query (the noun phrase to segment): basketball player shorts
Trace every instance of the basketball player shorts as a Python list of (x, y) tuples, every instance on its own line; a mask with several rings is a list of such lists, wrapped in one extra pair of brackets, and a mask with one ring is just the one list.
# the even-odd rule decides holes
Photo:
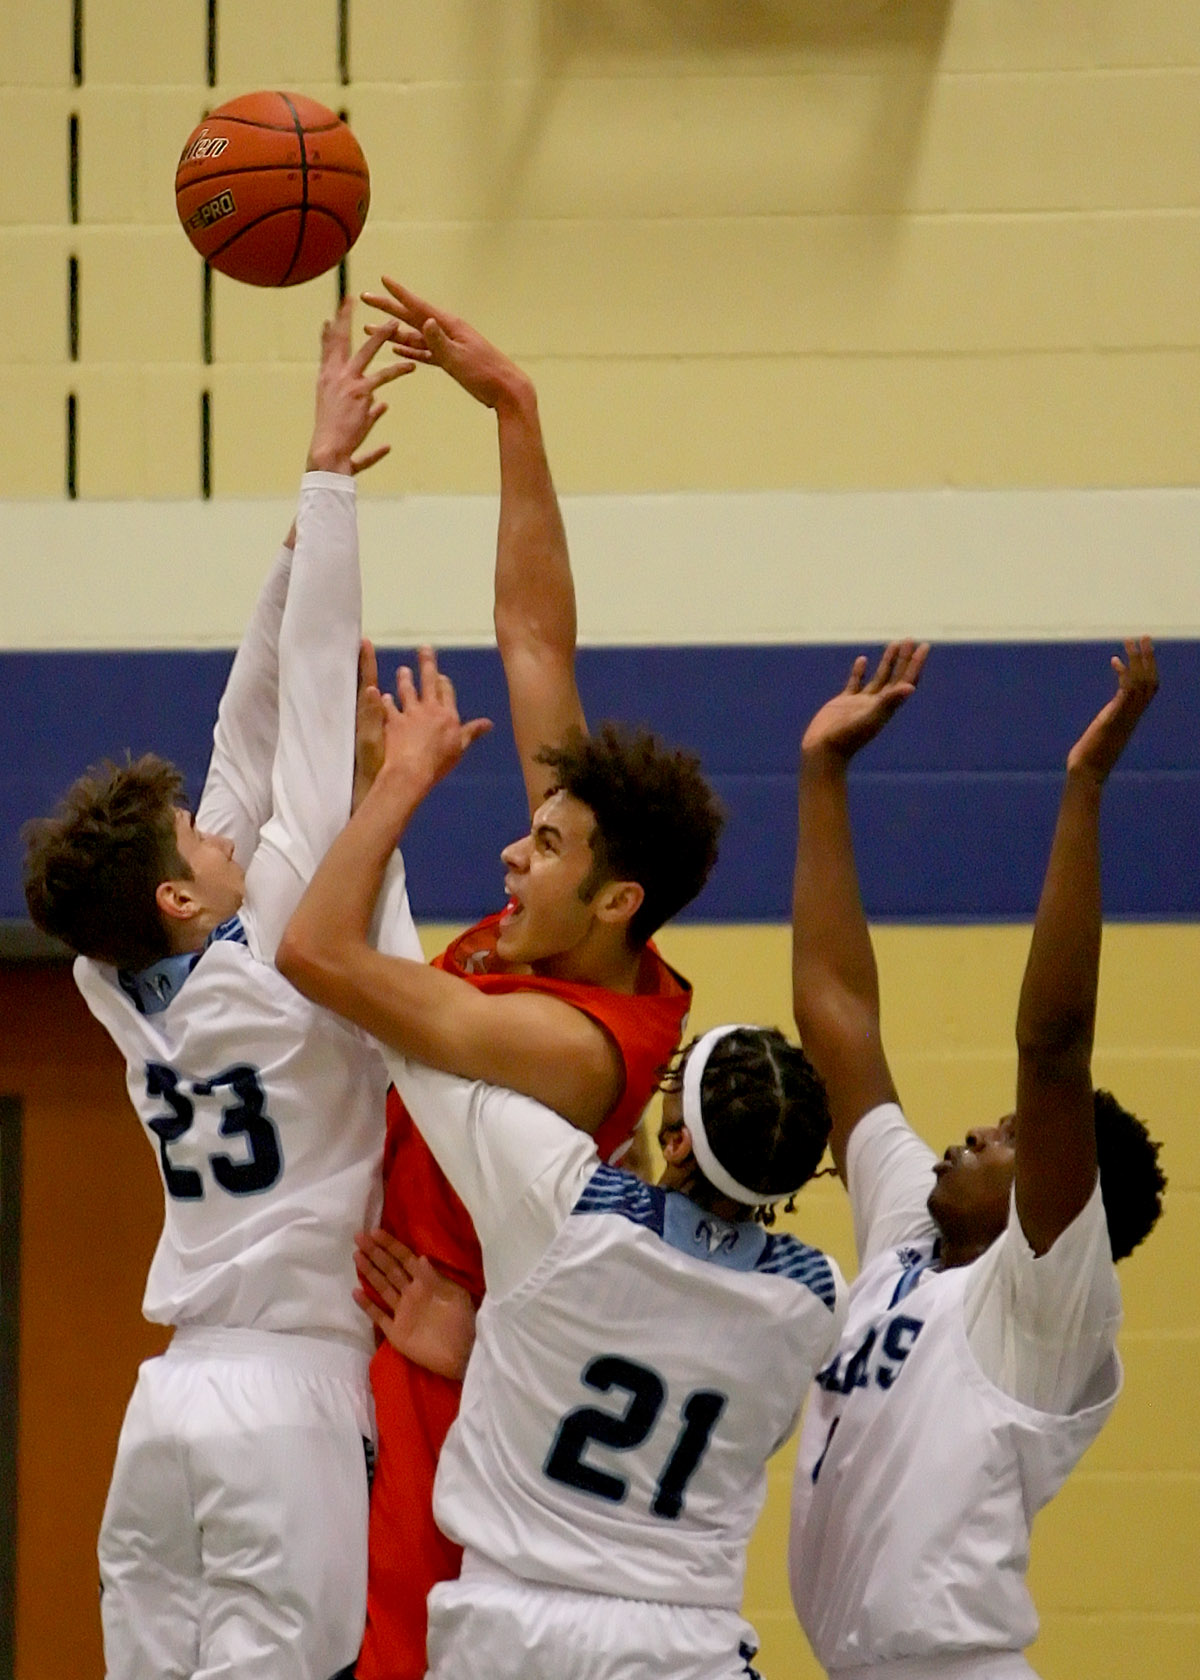
[(835, 1680), (1037, 1680), (1036, 1674), (1020, 1650), (1001, 1650), (948, 1653), (898, 1659), (831, 1671)]
[(460, 1578), (435, 1587), (429, 1598), (429, 1680), (582, 1680), (759, 1680), (751, 1662), (757, 1643), (753, 1629), (736, 1611), (654, 1603), (528, 1583), (467, 1551)]
[(365, 1352), (312, 1337), (233, 1329), (179, 1329), (165, 1355), (143, 1363), (123, 1423), (99, 1541), (102, 1619), (107, 1680), (328, 1680), (353, 1671), (365, 1620), (369, 1458), (374, 1444)]

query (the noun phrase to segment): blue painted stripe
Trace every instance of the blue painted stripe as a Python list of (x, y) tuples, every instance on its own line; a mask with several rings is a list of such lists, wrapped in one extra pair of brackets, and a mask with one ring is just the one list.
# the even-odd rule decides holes
[[(936, 922), (1027, 919), (1035, 908), (1067, 748), (1110, 693), (1109, 643), (975, 643), (935, 648), (920, 693), (862, 758), (851, 782), (866, 907), (875, 919)], [(590, 717), (642, 721), (699, 752), (730, 812), (715, 878), (685, 918), (734, 922), (787, 920), (792, 866), (797, 743), (807, 717), (843, 683), (852, 651), (840, 646), (591, 648), (580, 654), (580, 682)], [(106, 755), (156, 750), (177, 761), (198, 793), (208, 755), (212, 719), (231, 656), (225, 652), (93, 653), (0, 654), (0, 917), (21, 917), (19, 824), (46, 811), (80, 769)], [(1163, 690), (1113, 779), (1105, 811), (1105, 909), (1114, 918), (1191, 919), (1200, 916), (1200, 874), (1193, 861), (1200, 824), (1200, 641), (1168, 641), (1159, 648)], [(414, 910), (420, 919), (469, 920), (499, 906), (501, 894), (500, 847), (525, 828), (523, 796), (509, 731), (500, 726), (428, 800), (406, 842)], [(499, 660), (492, 650), (445, 651), (465, 711), (507, 718)]]

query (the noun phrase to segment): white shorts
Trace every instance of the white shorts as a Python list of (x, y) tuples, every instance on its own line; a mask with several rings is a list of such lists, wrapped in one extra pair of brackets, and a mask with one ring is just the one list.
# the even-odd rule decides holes
[(122, 1428), (99, 1541), (105, 1659), (110, 1680), (326, 1680), (353, 1669), (364, 1630), (369, 1456), (374, 1438), (365, 1353), (310, 1337), (247, 1330), (178, 1330), (166, 1354), (142, 1364)]
[(435, 1586), (429, 1597), (428, 1680), (757, 1680), (751, 1661), (758, 1642), (751, 1626), (735, 1611), (654, 1603), (528, 1583), (467, 1552), (460, 1579)]
[(886, 1661), (871, 1665), (829, 1671), (833, 1680), (1037, 1680), (1037, 1676), (1022, 1653), (1014, 1650), (946, 1654)]

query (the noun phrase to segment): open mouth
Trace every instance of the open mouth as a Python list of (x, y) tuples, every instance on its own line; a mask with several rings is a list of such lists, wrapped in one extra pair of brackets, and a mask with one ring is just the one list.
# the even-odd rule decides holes
[(500, 917), (500, 926), (508, 926), (522, 913), (523, 907), (515, 897), (510, 895), (505, 908)]

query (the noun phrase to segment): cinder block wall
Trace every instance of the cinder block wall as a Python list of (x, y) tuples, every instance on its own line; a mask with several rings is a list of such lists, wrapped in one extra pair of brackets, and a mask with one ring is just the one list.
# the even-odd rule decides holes
[[(332, 279), (277, 294), (214, 279), (210, 362), (204, 362), (201, 269), (173, 218), (174, 158), (203, 109), (255, 86), (294, 87), (348, 111), (373, 169), (373, 214), (348, 266), (353, 290), (386, 269), (472, 317), (536, 376), (560, 489), (610, 498), (812, 490), (1166, 491), (1194, 486), (1200, 450), (1200, 305), (1194, 281), (1200, 237), (1200, 10), (1168, 0), (992, 5), (989, 0), (764, 0), (755, 6), (703, 0), (350, 0), (346, 83), (341, 82), (335, 0), (219, 6), (215, 87), (206, 85), (206, 6), (199, 0), (82, 0), (77, 76), (70, 0), (0, 11), (0, 133), (10, 165), (0, 179), (0, 498), (58, 503), (67, 492), (67, 398), (75, 397), (74, 489), (84, 505), (113, 498), (121, 570), (100, 587), (130, 602), (125, 649), (170, 642), (136, 610), (141, 595), (161, 600), (179, 509), (134, 510), (134, 501), (200, 495), (202, 392), (211, 400), (210, 486), (216, 501), (289, 497), (304, 455), (317, 325), (335, 301)], [(1111, 1427), (1037, 1530), (1033, 1578), (1045, 1625), (1033, 1659), (1050, 1680), (1189, 1676), (1198, 1628), (1197, 1325), (1197, 947), (1193, 925), (1119, 926), (1108, 934), (1097, 1068), (1168, 1140), (1169, 1216), (1151, 1245), (1125, 1265), (1127, 1391)], [(912, 1116), (936, 1144), (1011, 1102), (1011, 1026), (1026, 930), (930, 927), (880, 930), (889, 1041)], [(491, 430), (454, 389), (421, 374), (392, 392), (393, 456), (362, 485), (363, 497), (439, 496), (449, 520), (496, 482)], [(697, 982), (697, 1026), (731, 1015), (787, 1022), (786, 938), (782, 928), (675, 929), (664, 944)], [(778, 1464), (755, 1547), (746, 1608), (760, 1628), (767, 1674), (815, 1674), (787, 1605), (783, 1568), (787, 1464)], [(681, 566), (690, 603), (721, 600), (731, 565), (788, 610), (799, 564), (791, 554), (700, 550), (682, 535), (662, 563)], [(1071, 637), (1070, 601), (1052, 624), (1033, 605), (1056, 552), (1052, 509), (1037, 543), (1005, 553), (1005, 630)], [(3, 647), (53, 647), (64, 610), (64, 557), (89, 589), (87, 544), (65, 553), (8, 555), (39, 633)], [(1148, 574), (1156, 633), (1192, 637), (1200, 620), (1192, 571)], [(20, 1680), (57, 1680), (52, 1616), (29, 1614), (18, 1630)], [(21, 1559), (25, 1594), (54, 1590), (93, 1616), (90, 1565), (68, 1584), (33, 1545)], [(222, 601), (198, 569), (181, 579), (196, 646), (226, 640)], [(838, 1192), (823, 1185), (806, 1198), (804, 1230), (850, 1260)], [(620, 608), (590, 596), (587, 637), (619, 640)], [(1144, 530), (1166, 538), (1179, 503), (1150, 496)], [(38, 1401), (58, 1393), (69, 1428), (70, 1380), (41, 1365)], [(794, 636), (839, 639), (818, 605)], [(78, 280), (73, 348), (67, 278), (73, 256)], [(678, 640), (665, 610), (650, 636)], [(906, 572), (890, 573), (903, 616)], [(78, 145), (72, 221), (71, 117)], [(723, 639), (716, 606), (702, 639)], [(54, 1341), (41, 1321), (30, 1356)], [(62, 1675), (85, 1674), (76, 1648)], [(123, 1311), (141, 1284), (127, 1275)]]

